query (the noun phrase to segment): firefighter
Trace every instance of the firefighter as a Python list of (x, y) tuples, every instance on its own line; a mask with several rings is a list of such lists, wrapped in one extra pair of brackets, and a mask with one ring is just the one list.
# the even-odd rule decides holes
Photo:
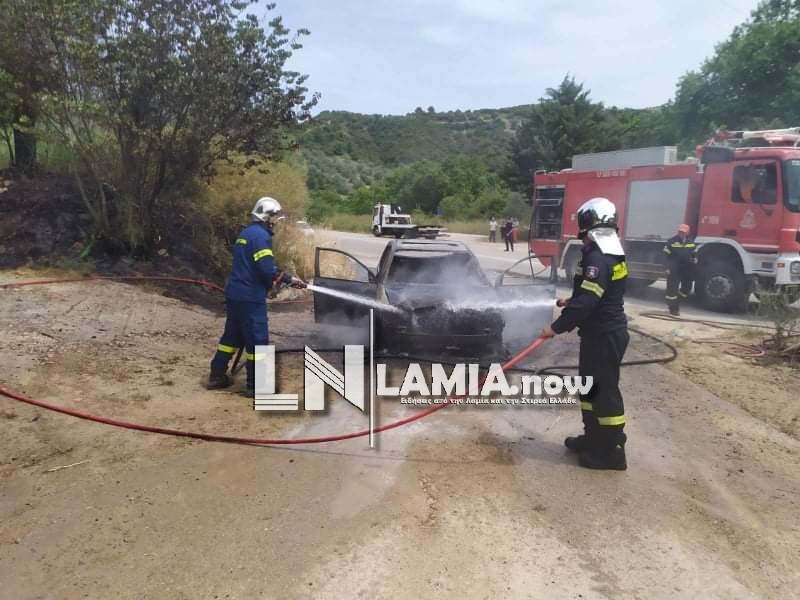
[(670, 314), (676, 316), (680, 315), (680, 301), (688, 298), (692, 290), (694, 266), (697, 262), (696, 252), (697, 248), (696, 243), (689, 238), (690, 226), (682, 223), (678, 228), (678, 233), (667, 241), (663, 249), (667, 259), (667, 286), (665, 298)]
[(629, 341), (623, 299), (628, 271), (623, 250), (617, 234), (617, 218), (615, 205), (605, 198), (592, 198), (583, 204), (577, 212), (579, 237), (583, 242), (580, 260), (576, 268), (571, 298), (558, 300), (558, 305), (563, 308), (561, 315), (549, 326), (542, 329), (541, 337), (551, 337), (577, 328), (580, 336), (579, 376), (593, 378), (592, 387), (587, 394), (580, 397), (584, 431), (582, 435), (566, 438), (565, 445), (569, 450), (578, 453), (580, 466), (595, 469), (625, 470), (627, 466), (625, 452), (626, 436), (624, 432), (625, 421), (623, 400), (619, 387), (620, 365)]
[(253, 398), (255, 371), (255, 346), (268, 344), (268, 328), (266, 298), (268, 290), (274, 285), (286, 284), (296, 288), (305, 288), (306, 284), (301, 280), (279, 270), (275, 262), (272, 248), (273, 228), (277, 221), (283, 218), (280, 203), (271, 197), (262, 197), (257, 201), (251, 214), (253, 222), (242, 230), (234, 244), (232, 269), (225, 287), (226, 305), (226, 320), (223, 333), (212, 361), (207, 389), (218, 389), (230, 386), (233, 382), (227, 372), (230, 359), (243, 346), (246, 353), (247, 386), (244, 394)]

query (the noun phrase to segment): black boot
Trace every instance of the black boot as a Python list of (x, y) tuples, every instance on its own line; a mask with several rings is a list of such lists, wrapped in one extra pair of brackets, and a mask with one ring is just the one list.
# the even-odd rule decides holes
[(589, 449), (590, 445), (587, 436), (584, 434), (579, 434), (581, 435), (568, 437), (564, 440), (564, 444), (568, 450), (576, 453), (580, 453), (585, 451)]
[(581, 452), (579, 456), (579, 462), (580, 466), (591, 469), (606, 470), (627, 470), (627, 465), (625, 451), (623, 445), (618, 445), (611, 448), (594, 448)]
[(212, 371), (209, 376), (207, 385), (207, 389), (211, 390), (227, 388), (233, 383), (231, 378), (224, 372), (216, 372)]
[(671, 304), (670, 306), (669, 304), (669, 311), (671, 315), (676, 316), (680, 316), (680, 310), (679, 305), (675, 304)]

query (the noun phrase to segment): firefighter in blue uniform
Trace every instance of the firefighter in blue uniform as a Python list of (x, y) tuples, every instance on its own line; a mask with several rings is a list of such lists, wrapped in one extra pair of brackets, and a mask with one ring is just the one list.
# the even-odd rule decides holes
[(689, 238), (690, 226), (682, 223), (678, 228), (678, 233), (667, 241), (663, 249), (667, 259), (667, 287), (665, 297), (670, 313), (675, 316), (680, 316), (680, 301), (688, 298), (692, 289), (694, 277), (694, 266), (698, 261), (696, 253), (697, 246), (694, 240)]
[(268, 344), (268, 328), (266, 298), (268, 290), (274, 285), (286, 284), (298, 288), (307, 287), (303, 281), (280, 271), (275, 262), (272, 249), (273, 227), (278, 220), (283, 218), (280, 204), (274, 198), (264, 197), (258, 200), (251, 214), (253, 222), (241, 231), (234, 245), (232, 270), (225, 286), (226, 306), (226, 320), (223, 333), (212, 361), (207, 389), (218, 389), (228, 387), (233, 382), (227, 372), (230, 359), (243, 346), (246, 354), (247, 389), (244, 393), (252, 398), (254, 390), (254, 376), (255, 346)]
[(571, 451), (578, 453), (580, 466), (596, 469), (625, 470), (627, 466), (625, 452), (626, 436), (624, 432), (625, 420), (623, 399), (619, 388), (620, 366), (629, 341), (626, 316), (624, 312), (624, 296), (627, 271), (624, 252), (617, 234), (616, 207), (607, 198), (593, 198), (583, 204), (577, 212), (579, 238), (583, 240), (582, 255), (574, 276), (572, 297), (557, 301), (563, 310), (559, 318), (541, 332), (542, 337), (550, 337), (577, 328), (580, 336), (579, 376), (593, 378), (593, 386), (587, 394), (580, 397), (584, 431), (582, 435), (566, 438), (565, 445)]

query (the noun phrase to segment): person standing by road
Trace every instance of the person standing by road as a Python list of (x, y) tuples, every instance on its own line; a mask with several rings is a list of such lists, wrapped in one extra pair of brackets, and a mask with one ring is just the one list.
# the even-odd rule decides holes
[(513, 227), (513, 223), (510, 217), (506, 217), (506, 219), (502, 229), (503, 238), (505, 242), (505, 251), (509, 251), (513, 252), (514, 250)]
[(627, 438), (624, 432), (625, 420), (623, 397), (619, 388), (620, 366), (629, 341), (624, 304), (625, 285), (628, 273), (623, 249), (617, 233), (616, 206), (606, 198), (592, 198), (581, 206), (577, 212), (579, 235), (583, 242), (582, 255), (574, 276), (572, 296), (568, 299), (560, 299), (557, 304), (563, 308), (561, 315), (549, 326), (543, 328), (539, 336), (546, 338), (578, 328), (580, 338), (579, 361), (579, 376), (592, 378), (592, 387), (588, 393), (580, 397), (584, 431), (582, 435), (566, 438), (564, 443), (569, 450), (578, 453), (580, 466), (593, 469), (627, 470), (625, 447)]
[(667, 259), (667, 285), (665, 297), (670, 314), (680, 316), (680, 301), (688, 298), (692, 290), (694, 277), (694, 266), (697, 262), (696, 250), (697, 246), (693, 239), (689, 238), (690, 226), (682, 223), (678, 228), (678, 233), (667, 241), (663, 249)]
[(489, 223), (489, 243), (496, 243), (497, 222), (494, 216), (491, 216)]

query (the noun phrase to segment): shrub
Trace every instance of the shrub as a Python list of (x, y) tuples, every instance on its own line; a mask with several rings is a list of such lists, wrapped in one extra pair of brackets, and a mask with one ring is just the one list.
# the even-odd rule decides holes
[(260, 162), (245, 169), (243, 164), (254, 162), (249, 157), (238, 156), (231, 162), (215, 166), (216, 175), (208, 181), (195, 181), (183, 201), (183, 209), (190, 223), (194, 248), (215, 274), (221, 277), (228, 273), (231, 263), (231, 248), (240, 230), (250, 222), (250, 212), (258, 198), (268, 195), (281, 202), (286, 218), (276, 226), (275, 255), (281, 268), (305, 278), (312, 274), (314, 240), (294, 227), (294, 222), (304, 215), (308, 194), (305, 182), (305, 170), (291, 162)]

